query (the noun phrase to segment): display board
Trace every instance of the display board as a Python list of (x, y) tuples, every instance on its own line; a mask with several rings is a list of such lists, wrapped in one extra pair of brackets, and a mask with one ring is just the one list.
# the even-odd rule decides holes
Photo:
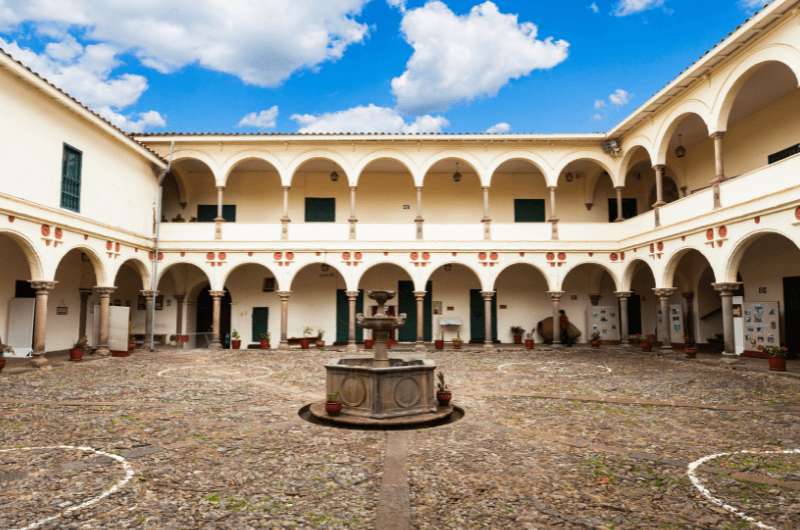
[(586, 312), (587, 321), (586, 322), (587, 335), (586, 340), (589, 341), (595, 332), (599, 333), (601, 341), (620, 341), (620, 335), (619, 312), (618, 307), (612, 306), (590, 306)]
[(30, 357), (32, 353), (32, 344), (34, 324), (35, 298), (14, 298), (9, 301), (8, 310), (8, 319), (6, 332), (3, 338), (7, 344), (13, 348), (13, 352), (5, 353), (5, 357)]
[(755, 352), (762, 348), (770, 346), (780, 346), (780, 308), (778, 302), (744, 302), (742, 316), (743, 334), (743, 351)]
[[(129, 333), (129, 320), (130, 308), (123, 306), (111, 306), (109, 309), (109, 342), (108, 346), (109, 350), (123, 352), (128, 351)], [(90, 310), (90, 315), (87, 316), (88, 321), (87, 325), (89, 342), (92, 347), (97, 347), (99, 342), (99, 305), (93, 305)]]
[[(683, 344), (686, 336), (683, 312), (683, 306), (680, 304), (673, 304), (669, 306), (669, 331), (670, 335), (669, 342), (672, 344)], [(659, 306), (657, 318), (658, 322), (657, 331), (657, 340), (663, 343), (663, 339), (661, 336), (661, 324), (663, 316)]]

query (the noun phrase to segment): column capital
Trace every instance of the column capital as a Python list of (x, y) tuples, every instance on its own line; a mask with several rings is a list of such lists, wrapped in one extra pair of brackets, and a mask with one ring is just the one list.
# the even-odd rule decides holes
[(624, 191), (625, 187), (626, 186), (616, 186), (614, 187), (615, 191), (620, 192), (620, 193)]
[(139, 290), (139, 295), (144, 297), (147, 298), (153, 298), (157, 296), (158, 296), (158, 291), (148, 290)]
[(278, 291), (277, 293), (281, 300), (284, 301), (288, 301), (291, 295), (291, 291)]
[(215, 187), (217, 191), (223, 191), (225, 190), (225, 186), (223, 185), (218, 185)]
[(57, 281), (33, 281), (29, 281), (29, 282), (33, 290), (37, 292), (44, 291), (44, 292), (51, 291), (56, 287)]
[(560, 300), (565, 293), (564, 291), (547, 291), (546, 293), (551, 299), (552, 300), (556, 301)]
[(719, 131), (709, 134), (710, 138), (711, 138), (715, 140), (719, 139), (723, 139), (725, 135), (725, 131)]
[(733, 292), (739, 289), (742, 284), (739, 282), (720, 282), (718, 283), (711, 283), (712, 287), (723, 296), (732, 296)]
[(350, 191), (357, 191), (358, 187), (357, 185), (350, 185), (349, 188)]
[(630, 298), (633, 294), (633, 292), (631, 291), (619, 291), (614, 293), (616, 297), (622, 299), (626, 299)]
[(495, 295), (495, 291), (481, 291), (481, 296), (482, 296), (484, 300), (489, 300), (493, 299)]
[(360, 291), (347, 291), (346, 294), (347, 298), (353, 300), (357, 299), (360, 293), (358, 292)]
[(654, 288), (653, 291), (655, 295), (659, 298), (667, 298), (673, 295), (677, 290), (676, 288)]
[(110, 296), (117, 288), (114, 286), (96, 286), (92, 289), (97, 295), (101, 296)]
[(414, 291), (413, 293), (417, 301), (422, 300), (420, 299), (424, 300), (425, 296), (427, 295), (427, 291)]
[(657, 172), (662, 172), (666, 169), (666, 165), (664, 164), (656, 164), (651, 167)]
[(281, 186), (282, 191), (287, 192), (291, 189), (291, 186), (290, 186), (285, 185)]
[(548, 191), (549, 191), (553, 192), (557, 190), (557, 186), (547, 186)]
[(186, 294), (175, 294), (173, 296), (176, 301), (180, 303), (184, 301), (186, 296)]
[(223, 290), (209, 290), (209, 293), (212, 298), (223, 298), (225, 295), (225, 291)]
[(486, 185), (481, 185), (481, 187), (482, 191), (487, 192), (490, 190), (490, 186)]

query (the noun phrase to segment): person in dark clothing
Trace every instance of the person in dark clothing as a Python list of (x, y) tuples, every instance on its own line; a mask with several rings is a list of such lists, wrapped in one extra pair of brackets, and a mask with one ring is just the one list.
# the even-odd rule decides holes
[(571, 346), (574, 345), (574, 340), (569, 334), (569, 320), (564, 310), (559, 310), (559, 316), (558, 331), (560, 335), (560, 339), (561, 343), (567, 346)]

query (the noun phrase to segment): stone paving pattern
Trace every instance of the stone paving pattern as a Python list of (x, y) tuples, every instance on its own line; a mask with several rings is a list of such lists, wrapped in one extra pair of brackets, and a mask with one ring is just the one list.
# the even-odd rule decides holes
[[(690, 485), (686, 464), (708, 454), (749, 449), (800, 449), (800, 379), (732, 369), (721, 363), (689, 361), (618, 348), (549, 350), (541, 347), (532, 352), (504, 349), (488, 355), (476, 350), (433, 352), (429, 354), (446, 374), (457, 404), (467, 410), (463, 420), (442, 427), (408, 432), (409, 515), (413, 528), (748, 528), (748, 523), (712, 504)], [(52, 370), (0, 375), (0, 448), (61, 445), (87, 446), (126, 457), (136, 473), (131, 482), (104, 500), (43, 527), (50, 528), (376, 528), (387, 436), (381, 432), (335, 429), (307, 423), (296, 415), (301, 406), (324, 398), (324, 363), (339, 352), (295, 351), (285, 352), (160, 352), (58, 365)], [(65, 450), (0, 453), (0, 528), (22, 527), (92, 498), (124, 477), (122, 468), (110, 458)], [(697, 473), (711, 491), (758, 519), (777, 528), (800, 528), (800, 455), (735, 455), (704, 464)]]

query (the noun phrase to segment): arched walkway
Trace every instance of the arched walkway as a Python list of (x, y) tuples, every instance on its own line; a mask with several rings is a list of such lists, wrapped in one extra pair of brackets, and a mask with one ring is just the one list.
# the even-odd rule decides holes
[[(457, 337), (465, 342), (483, 343), (485, 339), (485, 321), (486, 313), (482, 296), (482, 287), (480, 279), (477, 274), (465, 265), (454, 263), (441, 265), (430, 274), (428, 282), (432, 293), (433, 333), (434, 338), (449, 341)], [(492, 340), (497, 340), (497, 311), (495, 297), (492, 307)]]
[(548, 205), (549, 217), (554, 216), (565, 222), (610, 222), (610, 204), (615, 204), (616, 196), (613, 180), (607, 168), (597, 160), (582, 158), (573, 161), (566, 165), (559, 175), (555, 196), (555, 216), (552, 201), (552, 197)]
[[(211, 299), (209, 294), (210, 280), (201, 268), (191, 263), (175, 263), (164, 269), (158, 281), (158, 292), (161, 303), (156, 303), (154, 330), (155, 334), (167, 341), (173, 335), (183, 336), (187, 338), (186, 347), (208, 347), (211, 341), (212, 325), (211, 316), (212, 310)], [(140, 298), (136, 318), (137, 325), (135, 329), (136, 334), (145, 332), (145, 309)], [(230, 312), (230, 300), (222, 306), (223, 321), (229, 322), (225, 314)]]
[(610, 271), (601, 265), (592, 263), (584, 263), (570, 270), (564, 278), (561, 290), (565, 293), (561, 300), (561, 307), (572, 324), (576, 326), (581, 333), (579, 342), (588, 342), (596, 332), (601, 341), (615, 343), (621, 341), (620, 313), (619, 301), (616, 294), (618, 290), (614, 277)]
[(224, 194), (225, 203), (235, 207), (236, 222), (247, 223), (279, 223), (283, 212), (283, 199), (281, 185), (281, 177), (277, 169), (270, 163), (260, 158), (249, 157), (238, 161), (230, 169), (226, 182)]
[(513, 223), (544, 222), (547, 218), (546, 213), (547, 209), (548, 193), (546, 177), (540, 168), (529, 160), (515, 158), (506, 161), (498, 166), (491, 176), (490, 197), (490, 214), (493, 222), (500, 223)]
[[(447, 158), (432, 165), (429, 171), (425, 174), (423, 192), (423, 216), (427, 224), (479, 224), (482, 218), (483, 206), (482, 188), (479, 174), (477, 170), (465, 160), (456, 158)], [(458, 201), (454, 204), (453, 197), (458, 197)]]
[(370, 224), (412, 224), (417, 215), (416, 194), (413, 176), (405, 164), (396, 159), (386, 158), (380, 158), (369, 163), (358, 177), (358, 185), (356, 210), (359, 223)]
[[(163, 185), (161, 214), (163, 222), (212, 222), (217, 215), (217, 185), (213, 171), (207, 163), (196, 158), (182, 158), (172, 164), (170, 173), (165, 178)], [(223, 212), (229, 219), (232, 215), (230, 204)]]
[[(397, 330), (395, 339), (401, 342), (413, 342), (417, 341), (418, 321), (416, 291), (414, 282), (410, 274), (398, 265), (387, 263), (382, 263), (371, 267), (363, 273), (359, 281), (360, 302), (366, 314), (370, 314), (376, 306), (368, 298), (364, 301), (365, 294), (372, 290), (392, 290), (396, 292), (395, 298), (387, 303), (387, 313), (398, 315), (404, 312), (407, 317), (404, 325)], [(432, 340), (432, 292), (428, 288), (423, 303), (423, 340), (428, 341)]]
[[(70, 349), (82, 336), (86, 336), (91, 346), (98, 346), (97, 304), (99, 299), (92, 289), (98, 285), (102, 286), (102, 272), (98, 271), (99, 259), (87, 249), (75, 248), (66, 253), (59, 262), (54, 278), (57, 283), (49, 296), (46, 336), (47, 351), (58, 351)], [(122, 300), (111, 294), (112, 305), (122, 305)]]
[(291, 175), (291, 190), (289, 194), (289, 218), (295, 223), (345, 223), (351, 215), (351, 201), (350, 188), (347, 174), (340, 164), (329, 158), (316, 157), (303, 161)]
[(708, 349), (720, 351), (722, 335), (723, 335), (720, 296), (715, 291), (713, 285), (717, 281), (708, 259), (697, 249), (688, 248), (674, 255), (666, 267), (663, 285), (676, 288), (675, 294), (671, 298), (671, 304), (681, 306), (680, 315), (671, 315), (670, 324), (673, 328), (679, 325), (682, 329), (681, 334), (690, 344), (703, 344)]
[(514, 336), (511, 327), (521, 327), (528, 333), (532, 334), (537, 342), (541, 342), (543, 338), (537, 335), (536, 326), (538, 322), (552, 315), (550, 298), (546, 294), (549, 289), (547, 279), (542, 271), (530, 264), (518, 263), (505, 268), (496, 278), (494, 286), (498, 308), (497, 315), (498, 339), (504, 343), (510, 343), (514, 341)]
[(38, 278), (33, 275), (32, 268), (37, 267), (41, 271), (38, 258), (30, 245), (18, 235), (0, 231), (0, 253), (3, 257), (3, 265), (0, 271), (0, 341), (14, 348), (13, 355), (23, 357), (32, 351), (33, 343), (33, 336), (35, 293), (29, 281)]
[(231, 328), (240, 334), (243, 347), (257, 343), (269, 333), (271, 347), (277, 347), (279, 343), (277, 339), (280, 335), (280, 298), (278, 294), (280, 287), (273, 272), (263, 265), (255, 263), (247, 263), (238, 266), (228, 273), (224, 283), (225, 289), (229, 292), (231, 299), (235, 301), (235, 310), (231, 316)]
[(305, 336), (322, 337), (329, 344), (336, 341), (337, 331), (337, 292), (346, 289), (346, 283), (342, 274), (333, 266), (323, 263), (311, 263), (296, 272), (291, 282), (291, 298), (289, 304), (289, 316), (287, 324), (288, 338), (297, 338)]

